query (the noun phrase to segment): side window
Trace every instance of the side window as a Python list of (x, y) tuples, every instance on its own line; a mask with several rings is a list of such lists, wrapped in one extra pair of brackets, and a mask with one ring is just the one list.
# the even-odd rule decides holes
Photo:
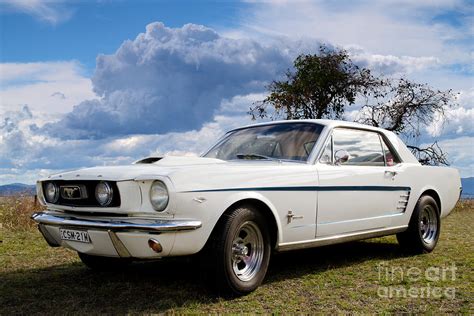
[(376, 166), (384, 166), (385, 164), (384, 152), (382, 150), (382, 145), (378, 133), (367, 131), (353, 129), (339, 128), (333, 129), (333, 152), (335, 153), (340, 150), (344, 150), (348, 152), (350, 156), (347, 162), (342, 165)]
[(330, 136), (328, 140), (328, 142), (326, 146), (320, 159), (320, 162), (326, 164), (331, 164), (333, 163), (332, 144), (332, 136)]
[(381, 141), (384, 155), (385, 159), (385, 162), (387, 166), (392, 166), (396, 165), (400, 162), (397, 157), (398, 156), (394, 155), (387, 145), (382, 137), (381, 136)]

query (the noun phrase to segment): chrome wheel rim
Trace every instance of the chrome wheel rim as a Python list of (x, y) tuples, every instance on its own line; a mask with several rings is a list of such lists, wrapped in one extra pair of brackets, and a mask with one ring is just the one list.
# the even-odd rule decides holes
[(250, 220), (242, 224), (237, 231), (236, 235), (234, 237), (232, 245), (232, 267), (235, 274), (238, 279), (245, 282), (251, 280), (259, 272), (264, 256), (264, 241), (260, 230), (256, 224)]
[(430, 244), (434, 242), (437, 236), (438, 225), (438, 221), (436, 211), (432, 206), (428, 205), (422, 209), (420, 216), (419, 228), (422, 239), (426, 244)]

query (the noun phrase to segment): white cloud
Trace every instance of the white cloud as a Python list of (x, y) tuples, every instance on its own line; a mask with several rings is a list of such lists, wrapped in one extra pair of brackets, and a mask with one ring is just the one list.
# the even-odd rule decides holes
[(411, 1), (407, 0), (389, 1), (324, 1), (280, 1), (258, 2), (242, 13), (241, 20), (241, 29), (228, 31), (234, 36), (254, 36), (260, 34), (263, 40), (269, 36), (291, 36), (297, 38), (309, 37), (342, 46), (358, 45), (375, 54), (400, 56), (429, 57), (435, 56), (445, 63), (457, 62), (461, 61), (465, 63), (470, 62), (468, 43), (458, 44), (462, 41), (467, 41), (473, 37), (468, 29), (471, 22), (465, 21), (465, 28), (457, 28), (445, 23), (436, 22), (433, 18), (450, 10), (464, 13), (472, 11), (472, 6), (466, 1)]
[[(457, 106), (445, 110), (445, 117), (438, 115), (426, 129), (428, 134), (433, 137), (440, 139), (457, 138), (461, 136), (474, 136), (474, 88), (470, 88), (472, 89), (459, 91), (456, 102), (457, 102)], [(472, 144), (473, 148), (474, 144)]]
[(474, 80), (472, 77), (471, 80), (468, 80), (468, 84), (471, 83), (471, 88), (467, 90), (460, 91), (460, 94), (458, 98), (459, 105), (465, 108), (470, 109), (474, 108)]
[(396, 76), (404, 76), (408, 74), (428, 68), (437, 66), (440, 62), (438, 58), (431, 56), (424, 57), (402, 56), (386, 55), (374, 54), (367, 51), (360, 47), (348, 46), (347, 49), (351, 56), (352, 60), (360, 66), (366, 67), (383, 75)]
[(73, 11), (69, 8), (65, 6), (64, 1), (56, 0), (0, 0), (0, 5), (2, 5), (8, 10), (22, 13), (30, 15), (40, 20), (48, 23), (54, 25), (67, 20), (72, 16)]
[(251, 39), (232, 39), (221, 36), (211, 29), (199, 25), (187, 24), (180, 28), (169, 28), (160, 23), (151, 23), (146, 28), (146, 32), (138, 35), (134, 41), (125, 41), (113, 55), (98, 55), (96, 71), (92, 79), (95, 92), (103, 98), (99, 100), (85, 101), (79, 104), (59, 122), (47, 125), (45, 129), (51, 135), (67, 138), (101, 138), (116, 135), (159, 133), (174, 131), (182, 131), (201, 128), (202, 124), (211, 120), (222, 99), (231, 98), (236, 95), (262, 92), (266, 84), (283, 74), (298, 53), (313, 52), (318, 48), (318, 43), (294, 42), (288, 39), (276, 42), (272, 45), (265, 45)]
[(249, 94), (222, 101), (211, 120), (198, 129), (181, 132), (172, 132), (160, 134), (134, 135), (119, 137), (111, 137), (102, 139), (64, 140), (36, 133), (36, 130), (31, 128), (31, 123), (34, 118), (27, 108), (14, 112), (9, 112), (7, 120), (4, 124), (0, 124), (0, 165), (4, 168), (0, 170), (0, 183), (22, 182), (30, 183), (42, 176), (64, 170), (99, 165), (109, 165), (128, 164), (141, 158), (148, 156), (179, 155), (198, 155), (202, 153), (227, 131), (234, 128), (251, 123), (250, 117), (243, 112), (236, 112), (239, 110), (244, 110), (248, 104), (260, 99), (260, 94)]
[(19, 63), (4, 63), (0, 64), (0, 70), (1, 76), (0, 78), (2, 85), (9, 85), (27, 79), (31, 81), (52, 81), (69, 80), (76, 77), (83, 72), (81, 65), (77, 62), (73, 61), (56, 61), (54, 62), (41, 62)]
[(19, 110), (26, 105), (33, 112), (40, 125), (46, 120), (51, 121), (51, 119), (58, 118), (58, 114), (62, 114), (70, 112), (73, 108), (73, 106), (87, 99), (92, 99), (96, 97), (92, 89), (91, 80), (84, 75), (84, 71), (82, 67), (78, 62), (72, 61), (65, 62), (47, 62), (25, 63), (0, 63), (0, 116), (4, 116), (6, 111), (14, 111)]
[(443, 150), (448, 153), (448, 159), (451, 164), (451, 166), (457, 168), (460, 172), (462, 177), (470, 177), (474, 176), (474, 161), (472, 157), (474, 156), (474, 137), (464, 136), (456, 138), (441, 141), (439, 144)]
[(457, 137), (463, 135), (467, 136), (467, 135), (471, 136), (474, 135), (474, 108), (467, 109), (462, 107), (456, 107), (458, 108), (448, 109), (445, 114), (447, 118), (443, 119), (438, 119), (434, 120), (430, 126), (428, 126), (427, 130), (430, 135), (434, 137), (441, 137), (445, 138), (450, 137)]
[[(187, 24), (180, 28), (169, 28), (160, 23), (151, 23), (146, 28), (146, 32), (138, 35), (134, 40), (124, 42), (113, 55), (98, 55), (95, 73), (92, 79), (94, 91), (103, 98), (99, 100), (85, 101), (79, 104), (59, 122), (47, 125), (45, 129), (49, 134), (63, 138), (101, 138), (115, 135), (140, 134), (197, 129), (210, 119), (222, 100), (240, 94), (261, 93), (269, 82), (282, 76), (297, 55), (303, 53), (315, 53), (320, 43), (310, 39), (295, 41), (287, 37), (278, 37), (265, 44), (253, 39), (232, 39), (221, 36), (213, 30), (199, 25)], [(351, 47), (354, 57), (359, 64), (372, 67), (377, 71), (390, 74), (407, 72), (411, 68), (420, 69), (437, 62), (433, 57), (386, 56), (369, 54), (362, 49)]]

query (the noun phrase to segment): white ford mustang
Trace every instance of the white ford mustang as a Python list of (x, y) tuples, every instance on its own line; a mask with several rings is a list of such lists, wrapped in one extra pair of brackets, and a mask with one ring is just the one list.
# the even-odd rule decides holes
[(272, 251), (285, 251), (395, 234), (401, 246), (415, 252), (431, 252), (434, 248), (440, 235), (440, 220), (453, 209), (460, 195), (460, 178), (456, 169), (422, 166), (395, 134), (378, 128), (348, 122), (325, 120), (302, 120), (265, 123), (239, 128), (229, 132), (201, 157), (181, 157), (147, 158), (128, 166), (97, 167), (54, 175), (37, 182), (37, 194), (46, 211), (36, 213), (32, 216), (49, 245), (68, 247), (78, 252), (82, 261), (89, 267), (110, 269), (132, 260), (199, 254), (203, 272), (219, 290), (236, 294), (245, 294), (257, 288), (265, 276)]

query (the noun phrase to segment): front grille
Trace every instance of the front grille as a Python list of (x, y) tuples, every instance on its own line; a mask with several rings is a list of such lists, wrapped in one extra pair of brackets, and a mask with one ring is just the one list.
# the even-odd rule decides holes
[[(53, 180), (51, 181), (46, 181), (42, 183), (43, 192), (46, 192), (46, 185), (51, 182), (57, 185), (60, 189), (59, 200), (54, 204), (67, 206), (90, 207), (102, 207), (96, 199), (95, 194), (95, 187), (102, 181), (94, 180)], [(116, 183), (117, 182), (107, 181), (113, 189), (113, 197), (111, 203), (103, 208), (112, 207), (119, 207), (121, 203), (119, 190)], [(76, 187), (80, 189), (68, 198), (62, 189), (69, 188), (73, 188)]]

